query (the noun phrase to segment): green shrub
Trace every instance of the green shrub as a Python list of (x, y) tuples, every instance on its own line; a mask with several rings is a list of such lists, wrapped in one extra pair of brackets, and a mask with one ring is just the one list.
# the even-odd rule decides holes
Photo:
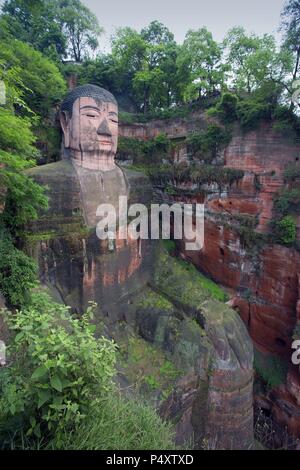
[(192, 182), (197, 184), (200, 188), (203, 184), (211, 184), (215, 183), (221, 188), (227, 185), (231, 185), (236, 182), (243, 178), (244, 172), (240, 170), (218, 166), (218, 167), (211, 165), (204, 165), (200, 166), (195, 166), (190, 168), (190, 177)]
[(15, 315), (2, 311), (13, 338), (8, 348), (8, 360), (11, 366), (0, 370), (0, 428), (7, 431), (15, 425), (15, 419), (19, 420), (21, 428), (27, 436), (49, 439), (55, 435), (58, 440), (60, 431), (67, 432), (80, 422), (88, 412), (92, 413), (98, 399), (112, 390), (112, 378), (115, 372), (115, 345), (103, 337), (96, 341), (94, 335), (95, 327), (90, 324), (92, 313), (92, 306), (80, 320), (70, 316), (68, 307), (54, 303), (45, 293), (35, 293), (32, 297), (32, 304)]
[(278, 100), (280, 93), (280, 87), (272, 82), (265, 82), (262, 86), (251, 93), (241, 98), (237, 104), (237, 116), (242, 128), (246, 131), (258, 128), (262, 120), (272, 120), (275, 112), (278, 106)]
[(254, 352), (254, 369), (259, 376), (263, 379), (267, 386), (271, 388), (276, 387), (280, 385), (285, 382), (288, 366), (285, 360), (279, 357), (271, 355), (265, 355), (261, 353), (256, 349)]
[(133, 164), (144, 164), (149, 165), (154, 164), (161, 163), (163, 158), (167, 158), (169, 155), (171, 144), (170, 140), (165, 134), (160, 134), (153, 139), (146, 140), (134, 139), (136, 138), (121, 137), (119, 138), (118, 151), (118, 159), (122, 160), (133, 159)]
[(234, 122), (237, 118), (237, 114), (238, 96), (228, 92), (223, 94), (219, 103), (213, 108), (208, 111), (208, 115), (215, 116), (219, 118), (225, 124)]
[(176, 249), (176, 245), (175, 241), (171, 240), (163, 240), (163, 245), (167, 252), (171, 255), (175, 253)]
[(9, 307), (18, 308), (27, 304), (30, 299), (30, 290), (36, 282), (37, 268), (33, 260), (27, 256), (21, 251), (16, 248), (9, 233), (4, 229), (0, 227), (0, 291), (5, 298)]
[(0, 107), (0, 146), (1, 150), (13, 151), (14, 153), (22, 155), (23, 159), (36, 156), (37, 153), (34, 147), (34, 144), (36, 140), (32, 132), (32, 126), (29, 119), (19, 117), (15, 115), (9, 110)]
[(257, 128), (261, 120), (266, 119), (270, 119), (270, 108), (268, 104), (254, 100), (252, 96), (238, 103), (237, 110), (239, 120), (242, 128), (247, 131)]
[(294, 211), (299, 214), (300, 210), (300, 189), (296, 188), (292, 189), (284, 189), (274, 197), (274, 205), (275, 209), (279, 214), (283, 215), (287, 215), (289, 212)]
[(297, 226), (292, 216), (287, 216), (283, 218), (283, 219), (276, 223), (276, 234), (278, 238), (279, 242), (283, 243), (285, 245), (290, 245), (295, 242), (297, 235)]
[(227, 185), (231, 185), (243, 178), (244, 172), (240, 170), (211, 165), (204, 165), (196, 164), (188, 166), (184, 163), (176, 165), (165, 165), (148, 167), (147, 173), (154, 185), (167, 186), (171, 185), (176, 186), (188, 182), (196, 184), (199, 189), (206, 184), (217, 184), (221, 190), (221, 188)]
[(97, 405), (94, 411), (90, 413), (84, 421), (72, 433), (65, 433), (62, 437), (61, 444), (54, 441), (51, 445), (54, 448), (58, 448), (66, 450), (147, 450), (151, 449), (160, 450), (171, 450), (176, 448), (172, 442), (173, 434), (171, 426), (163, 422), (152, 408), (134, 399), (129, 400), (121, 397), (118, 393), (113, 393), (104, 399), (98, 401)]
[(10, 99), (11, 86), (22, 91), (21, 96), (24, 103), (33, 111), (43, 116), (48, 116), (49, 109), (59, 103), (67, 90), (66, 84), (56, 65), (28, 44), (27, 44), (12, 37), (1, 43), (0, 56), (0, 78), (7, 84)]
[(297, 164), (288, 166), (284, 173), (284, 177), (286, 182), (292, 182), (296, 180), (296, 179), (300, 179), (300, 165), (295, 165)]
[(230, 142), (231, 138), (231, 133), (227, 130), (223, 128), (216, 124), (209, 124), (206, 130), (198, 133), (193, 133), (189, 135), (186, 140), (188, 147), (188, 151), (193, 154), (193, 156), (202, 160), (208, 163), (212, 161), (217, 155), (221, 148), (225, 146)]
[(295, 141), (299, 141), (300, 135), (300, 118), (289, 108), (281, 105), (277, 105), (274, 111), (272, 116), (274, 121), (273, 128), (276, 131), (280, 133), (286, 138)]

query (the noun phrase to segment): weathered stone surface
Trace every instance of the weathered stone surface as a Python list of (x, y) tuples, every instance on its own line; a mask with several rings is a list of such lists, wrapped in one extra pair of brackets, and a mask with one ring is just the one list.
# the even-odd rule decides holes
[(184, 118), (173, 118), (160, 120), (158, 119), (143, 124), (139, 123), (127, 124), (120, 122), (119, 129), (120, 136), (141, 139), (151, 139), (162, 133), (167, 135), (170, 139), (176, 139), (184, 137), (191, 132), (206, 128), (209, 121), (214, 121), (212, 118), (208, 120), (204, 112), (195, 112)]
[[(271, 123), (262, 123), (258, 129), (245, 133), (235, 126), (232, 140), (225, 151), (224, 158), (226, 167), (243, 170), (245, 174), (243, 179), (225, 190), (220, 194), (209, 195), (206, 200), (205, 243), (202, 252), (185, 252), (183, 244), (180, 244), (182, 256), (215, 280), (230, 289), (232, 293), (231, 306), (237, 310), (247, 326), (256, 345), (261, 351), (280, 355), (290, 361), (293, 330), (300, 318), (300, 293), (299, 289), (300, 253), (295, 249), (272, 244), (259, 247), (259, 241), (254, 240), (251, 247), (247, 246), (234, 228), (236, 217), (245, 216), (258, 222), (255, 228), (256, 233), (269, 234), (271, 229), (270, 223), (273, 217), (274, 195), (284, 187), (284, 172), (288, 165), (300, 165), (299, 158), (300, 145), (274, 130)], [(121, 135), (147, 139), (163, 132), (173, 139), (186, 137), (188, 133), (194, 130), (198, 131), (206, 126), (195, 118), (192, 125), (185, 120), (157, 121), (145, 125), (121, 126)], [(297, 390), (295, 374), (291, 385), (291, 376), (289, 373), (283, 399), (277, 401), (273, 405), (277, 410), (275, 414), (281, 423), (288, 426), (289, 430), (299, 436), (297, 399), (290, 391)], [(203, 193), (190, 197), (183, 196), (184, 202), (203, 202)], [(286, 400), (295, 411), (293, 421), (284, 410)], [(173, 155), (175, 161), (180, 161), (184, 152), (184, 142), (179, 152)], [(295, 217), (297, 224), (297, 236), (300, 241), (300, 216)], [(299, 180), (296, 180), (293, 187), (299, 187)], [(206, 117), (200, 116), (201, 121)]]
[[(94, 229), (86, 227), (83, 215), (84, 209), (80, 184), (73, 166), (68, 160), (57, 163), (43, 166), (29, 171), (29, 175), (33, 176), (36, 181), (48, 188), (47, 193), (49, 197), (49, 209), (35, 222), (27, 230), (27, 251), (37, 259), (40, 269), (40, 278), (43, 283), (55, 289), (66, 303), (78, 311), (83, 311), (87, 306), (89, 301), (96, 301), (103, 310), (110, 312), (113, 319), (116, 312), (119, 300), (133, 291), (139, 290), (146, 283), (151, 272), (151, 246), (147, 241), (125, 240), (116, 240), (111, 251), (107, 241), (99, 240)], [(138, 201), (148, 204), (152, 195), (152, 190), (147, 179), (140, 173), (127, 171), (126, 176), (130, 190), (130, 203)]]
[[(254, 342), (262, 351), (280, 355), (290, 361), (291, 354), (292, 335), (300, 314), (299, 305), (299, 288), (300, 254), (296, 249), (272, 244), (262, 244), (255, 239), (250, 247), (245, 244), (234, 226), (236, 216), (248, 216), (259, 219), (255, 232), (269, 233), (271, 229), (270, 223), (273, 216), (273, 197), (284, 185), (284, 171), (289, 164), (298, 164), (300, 147), (272, 130), (270, 124), (265, 124), (255, 131), (245, 134), (236, 128), (231, 142), (225, 152), (226, 166), (243, 170), (245, 175), (242, 181), (234, 185), (222, 194), (210, 197), (207, 203), (207, 212), (205, 224), (205, 244), (203, 250), (197, 253), (185, 252), (182, 243), (181, 251), (185, 258), (191, 261), (202, 271), (221, 284), (231, 289), (234, 294), (230, 305), (238, 311), (248, 328)], [(286, 388), (281, 389), (281, 398), (275, 399), (273, 416), (299, 437), (297, 400), (291, 393), (291, 389), (298, 390), (295, 386), (289, 386), (290, 376), (288, 376)], [(294, 409), (293, 419), (290, 418), (290, 412), (284, 412), (285, 407)]]
[[(162, 253), (154, 257), (155, 244), (142, 242), (141, 249), (136, 241), (117, 241), (114, 251), (109, 251), (107, 244), (98, 240), (93, 230), (87, 231), (84, 223), (79, 183), (71, 163), (64, 161), (29, 171), (35, 180), (48, 187), (50, 198), (50, 208), (35, 224), (28, 228), (27, 248), (39, 261), (41, 281), (54, 289), (64, 301), (79, 312), (86, 308), (88, 301), (94, 300), (100, 305), (99, 315), (112, 332), (120, 321), (133, 325), (137, 334), (164, 352), (181, 372), (181, 377), (168, 401), (163, 405), (162, 412), (164, 416), (177, 417), (177, 442), (183, 442), (194, 436), (196, 446), (203, 445), (203, 439), (216, 439), (218, 448), (250, 448), (253, 440), (252, 383), (252, 346), (245, 328), (236, 313), (224, 304), (212, 299), (208, 291), (200, 285), (192, 275), (167, 255)], [(152, 193), (148, 181), (142, 174), (126, 171), (132, 201), (149, 203)], [(141, 298), (148, 282), (164, 299), (163, 306), (154, 304), (153, 298), (147, 307)], [(197, 387), (187, 392), (186, 387), (191, 388), (188, 376)], [(172, 403), (178, 399), (181, 404), (179, 411)]]
[[(154, 279), (154, 288), (168, 299), (198, 326), (200, 333), (199, 339), (195, 344), (200, 349), (198, 354), (190, 354), (190, 368), (185, 367), (188, 373), (186, 377), (182, 379), (167, 402), (163, 407), (164, 416), (172, 416), (178, 423), (178, 439), (182, 429), (186, 429), (187, 435), (192, 428), (197, 446), (203, 446), (206, 440), (214, 442), (216, 447), (226, 449), (251, 448), (253, 441), (253, 416), (252, 399), (253, 371), (252, 367), (253, 355), (252, 345), (245, 327), (234, 311), (224, 304), (213, 299), (196, 281), (192, 273), (172, 259), (162, 253), (157, 261)], [(183, 337), (176, 338), (177, 346), (186, 341), (190, 344), (191, 339), (185, 333)], [(176, 361), (176, 346), (172, 354)]]

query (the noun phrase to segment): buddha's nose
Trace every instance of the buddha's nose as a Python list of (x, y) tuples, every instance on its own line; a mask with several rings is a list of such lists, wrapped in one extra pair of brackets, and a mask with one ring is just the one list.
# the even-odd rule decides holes
[(112, 135), (109, 128), (108, 123), (106, 119), (104, 119), (99, 126), (97, 133), (100, 135), (105, 135), (110, 136)]

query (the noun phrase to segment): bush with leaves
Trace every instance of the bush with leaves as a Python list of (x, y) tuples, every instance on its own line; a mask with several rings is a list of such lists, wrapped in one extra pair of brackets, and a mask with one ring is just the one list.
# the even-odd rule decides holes
[(242, 97), (237, 104), (237, 116), (242, 128), (246, 131), (256, 129), (260, 124), (262, 120), (271, 121), (278, 106), (278, 102), (281, 91), (280, 87), (272, 82), (267, 82), (253, 92)]
[(38, 208), (47, 208), (48, 204), (48, 199), (44, 193), (44, 188), (37, 184), (34, 180), (27, 176), (23, 171), (33, 165), (33, 160), (29, 160), (16, 154), (0, 150), (0, 186), (7, 189), (6, 203), (4, 212), (0, 217), (10, 231), (13, 236), (17, 236), (22, 225), (34, 220), (38, 217)]
[(274, 200), (275, 204), (275, 208), (278, 213), (282, 215), (286, 215), (291, 211), (299, 213), (300, 209), (300, 188), (294, 188), (292, 189), (284, 189), (276, 195)]
[(208, 111), (208, 115), (215, 116), (219, 118), (224, 124), (231, 123), (237, 120), (237, 107), (239, 99), (236, 94), (226, 92), (222, 95), (221, 99), (217, 105), (209, 110)]
[(243, 178), (244, 174), (242, 170), (231, 168), (226, 168), (221, 166), (209, 165), (199, 165), (201, 164), (188, 165), (184, 162), (176, 165), (171, 165), (169, 164), (157, 166), (153, 165), (147, 169), (147, 173), (154, 185), (169, 187), (170, 190), (170, 185), (175, 187), (184, 183), (194, 183), (200, 190), (203, 185), (217, 184), (220, 190), (221, 189), (228, 185), (230, 186)]
[(124, 137), (120, 137), (119, 141), (118, 150), (118, 157), (120, 160), (133, 159), (134, 164), (148, 164), (148, 165), (161, 162), (163, 158), (167, 158), (169, 154), (171, 145), (170, 140), (165, 134), (158, 134), (155, 138), (145, 141), (133, 138)]
[(231, 133), (219, 125), (214, 123), (208, 125), (207, 129), (196, 133), (192, 133), (188, 135), (186, 140), (188, 147), (188, 151), (195, 157), (205, 161), (205, 162), (209, 163), (215, 158), (216, 158), (221, 149), (225, 147), (229, 143), (231, 139)]
[(21, 251), (16, 248), (15, 247), (9, 232), (2, 227), (0, 227), (0, 292), (5, 298), (9, 307), (18, 308), (27, 304), (30, 300), (30, 289), (36, 284), (37, 269), (34, 261)]
[(98, 341), (94, 335), (95, 326), (90, 323), (94, 312), (91, 306), (79, 320), (70, 315), (69, 308), (51, 301), (48, 295), (42, 292), (33, 294), (31, 305), (13, 315), (8, 312), (2, 311), (10, 331), (14, 335), (8, 347), (8, 367), (0, 370), (0, 428), (7, 431), (14, 426), (17, 418), (26, 436), (46, 437), (49, 441), (55, 434), (58, 440), (60, 431), (74, 428), (96, 404), (98, 399), (107, 394), (113, 388), (112, 379), (115, 372), (115, 344), (102, 336)]
[(22, 89), (22, 98), (24, 103), (34, 112), (42, 116), (49, 116), (49, 109), (59, 103), (67, 90), (66, 84), (57, 66), (29, 45), (17, 40), (11, 38), (7, 41), (1, 41), (0, 58), (0, 79), (3, 79), (8, 89), (13, 85), (16, 90)]
[(285, 245), (290, 245), (296, 241), (297, 233), (297, 226), (292, 216), (287, 216), (283, 218), (283, 219), (276, 223), (276, 235), (278, 239), (279, 242)]

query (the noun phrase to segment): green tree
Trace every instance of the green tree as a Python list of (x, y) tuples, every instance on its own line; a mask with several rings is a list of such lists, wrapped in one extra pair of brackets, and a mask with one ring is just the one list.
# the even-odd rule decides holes
[(222, 88), (225, 80), (225, 74), (227, 67), (222, 62), (222, 48), (213, 38), (212, 34), (204, 27), (196, 31), (189, 30), (186, 36), (178, 58), (178, 64), (179, 68), (184, 69), (188, 68), (189, 74), (189, 82), (185, 91), (185, 99), (191, 99), (200, 98), (214, 93)]
[(21, 308), (30, 303), (30, 289), (36, 285), (37, 272), (37, 268), (34, 261), (21, 251), (14, 246), (13, 240), (7, 229), (6, 230), (1, 223), (0, 228), (0, 292), (4, 297), (8, 306), (11, 308)]
[[(36, 140), (32, 129), (40, 122), (38, 112), (48, 114), (48, 107), (55, 104), (61, 97), (65, 90), (65, 84), (56, 66), (28, 45), (16, 40), (12, 42), (3, 42), (4, 46), (0, 53), (0, 77), (6, 85), (7, 97), (7, 102), (5, 106), (0, 107), (0, 184), (8, 190), (5, 210), (2, 217), (14, 236), (18, 233), (21, 225), (37, 217), (38, 207), (47, 207), (47, 202), (41, 187), (23, 173), (24, 169), (34, 165), (38, 154), (35, 144)], [(35, 101), (39, 96), (41, 101)]]
[(276, 42), (273, 36), (265, 34), (261, 37), (254, 34), (247, 35), (245, 29), (241, 27), (235, 27), (229, 31), (224, 41), (224, 46), (227, 51), (227, 63), (231, 70), (231, 79), (235, 87), (239, 91), (245, 91), (249, 93), (262, 86), (265, 81), (273, 81), (285, 86), (285, 80), (287, 75), (291, 69), (291, 54), (285, 49), (278, 50)]
[(298, 76), (300, 65), (300, 0), (288, 0), (286, 3), (282, 13), (282, 22), (281, 27), (285, 34), (284, 41), (284, 45), (293, 53), (294, 57), (293, 80), (295, 80)]
[(277, 221), (276, 228), (277, 236), (280, 242), (284, 244), (285, 245), (289, 245), (295, 242), (295, 241), (297, 237), (297, 227), (293, 217), (288, 215), (278, 222)]
[(7, 27), (11, 34), (16, 38), (31, 45), (40, 51), (56, 60), (63, 58), (66, 54), (67, 40), (62, 31), (61, 25), (59, 21), (59, 17), (58, 2), (54, 0), (48, 0), (47, 2), (43, 0), (6, 0), (3, 7), (3, 18), (6, 22)]
[(144, 83), (149, 83), (150, 95), (152, 99), (151, 108), (159, 108), (168, 107), (174, 102), (177, 92), (177, 65), (178, 47), (174, 39), (173, 33), (164, 25), (157, 21), (152, 21), (147, 28), (141, 29), (141, 35), (147, 44), (147, 53), (144, 72), (146, 80)]
[(14, 107), (20, 106), (28, 113), (29, 108), (35, 113), (44, 116), (48, 116), (50, 108), (58, 104), (66, 91), (66, 84), (56, 65), (47, 58), (27, 44), (20, 41), (10, 39), (1, 41), (0, 58), (0, 79), (6, 83), (10, 103), (13, 103)]
[(6, 0), (3, 7), (3, 18), (7, 23), (9, 31), (18, 39), (31, 45), (38, 50), (49, 56), (53, 59), (60, 60), (67, 57), (77, 62), (81, 62), (85, 56), (98, 47), (98, 38), (102, 30), (95, 15), (79, 0)]
[(153, 46), (157, 45), (166, 44), (165, 45), (174, 43), (174, 35), (166, 26), (159, 22), (160, 21), (155, 20), (150, 23), (147, 27), (141, 30), (141, 35), (144, 40), (149, 44), (153, 45)]
[(59, 19), (61, 23), (62, 29), (68, 41), (68, 48), (67, 50), (70, 57), (77, 62), (81, 62), (84, 57), (88, 55), (90, 51), (95, 51), (99, 45), (98, 38), (104, 29), (100, 27), (96, 16), (79, 0), (59, 0)]
[(136, 109), (140, 109), (140, 103), (133, 88), (133, 80), (136, 73), (142, 71), (145, 60), (147, 45), (139, 33), (135, 30), (126, 26), (125, 28), (119, 28), (116, 32), (111, 41), (112, 49), (112, 57), (115, 64), (115, 69), (118, 76), (117, 85), (118, 89), (125, 91), (136, 107)]
[(174, 40), (173, 34), (161, 23), (154, 21), (148, 27), (143, 29), (140, 33), (130, 28), (122, 28), (118, 30), (112, 40), (112, 56), (122, 81), (120, 84), (120, 89), (127, 90), (138, 110), (145, 113), (152, 110), (163, 108), (172, 104), (177, 94), (178, 83), (177, 78), (177, 56), (178, 48)]

